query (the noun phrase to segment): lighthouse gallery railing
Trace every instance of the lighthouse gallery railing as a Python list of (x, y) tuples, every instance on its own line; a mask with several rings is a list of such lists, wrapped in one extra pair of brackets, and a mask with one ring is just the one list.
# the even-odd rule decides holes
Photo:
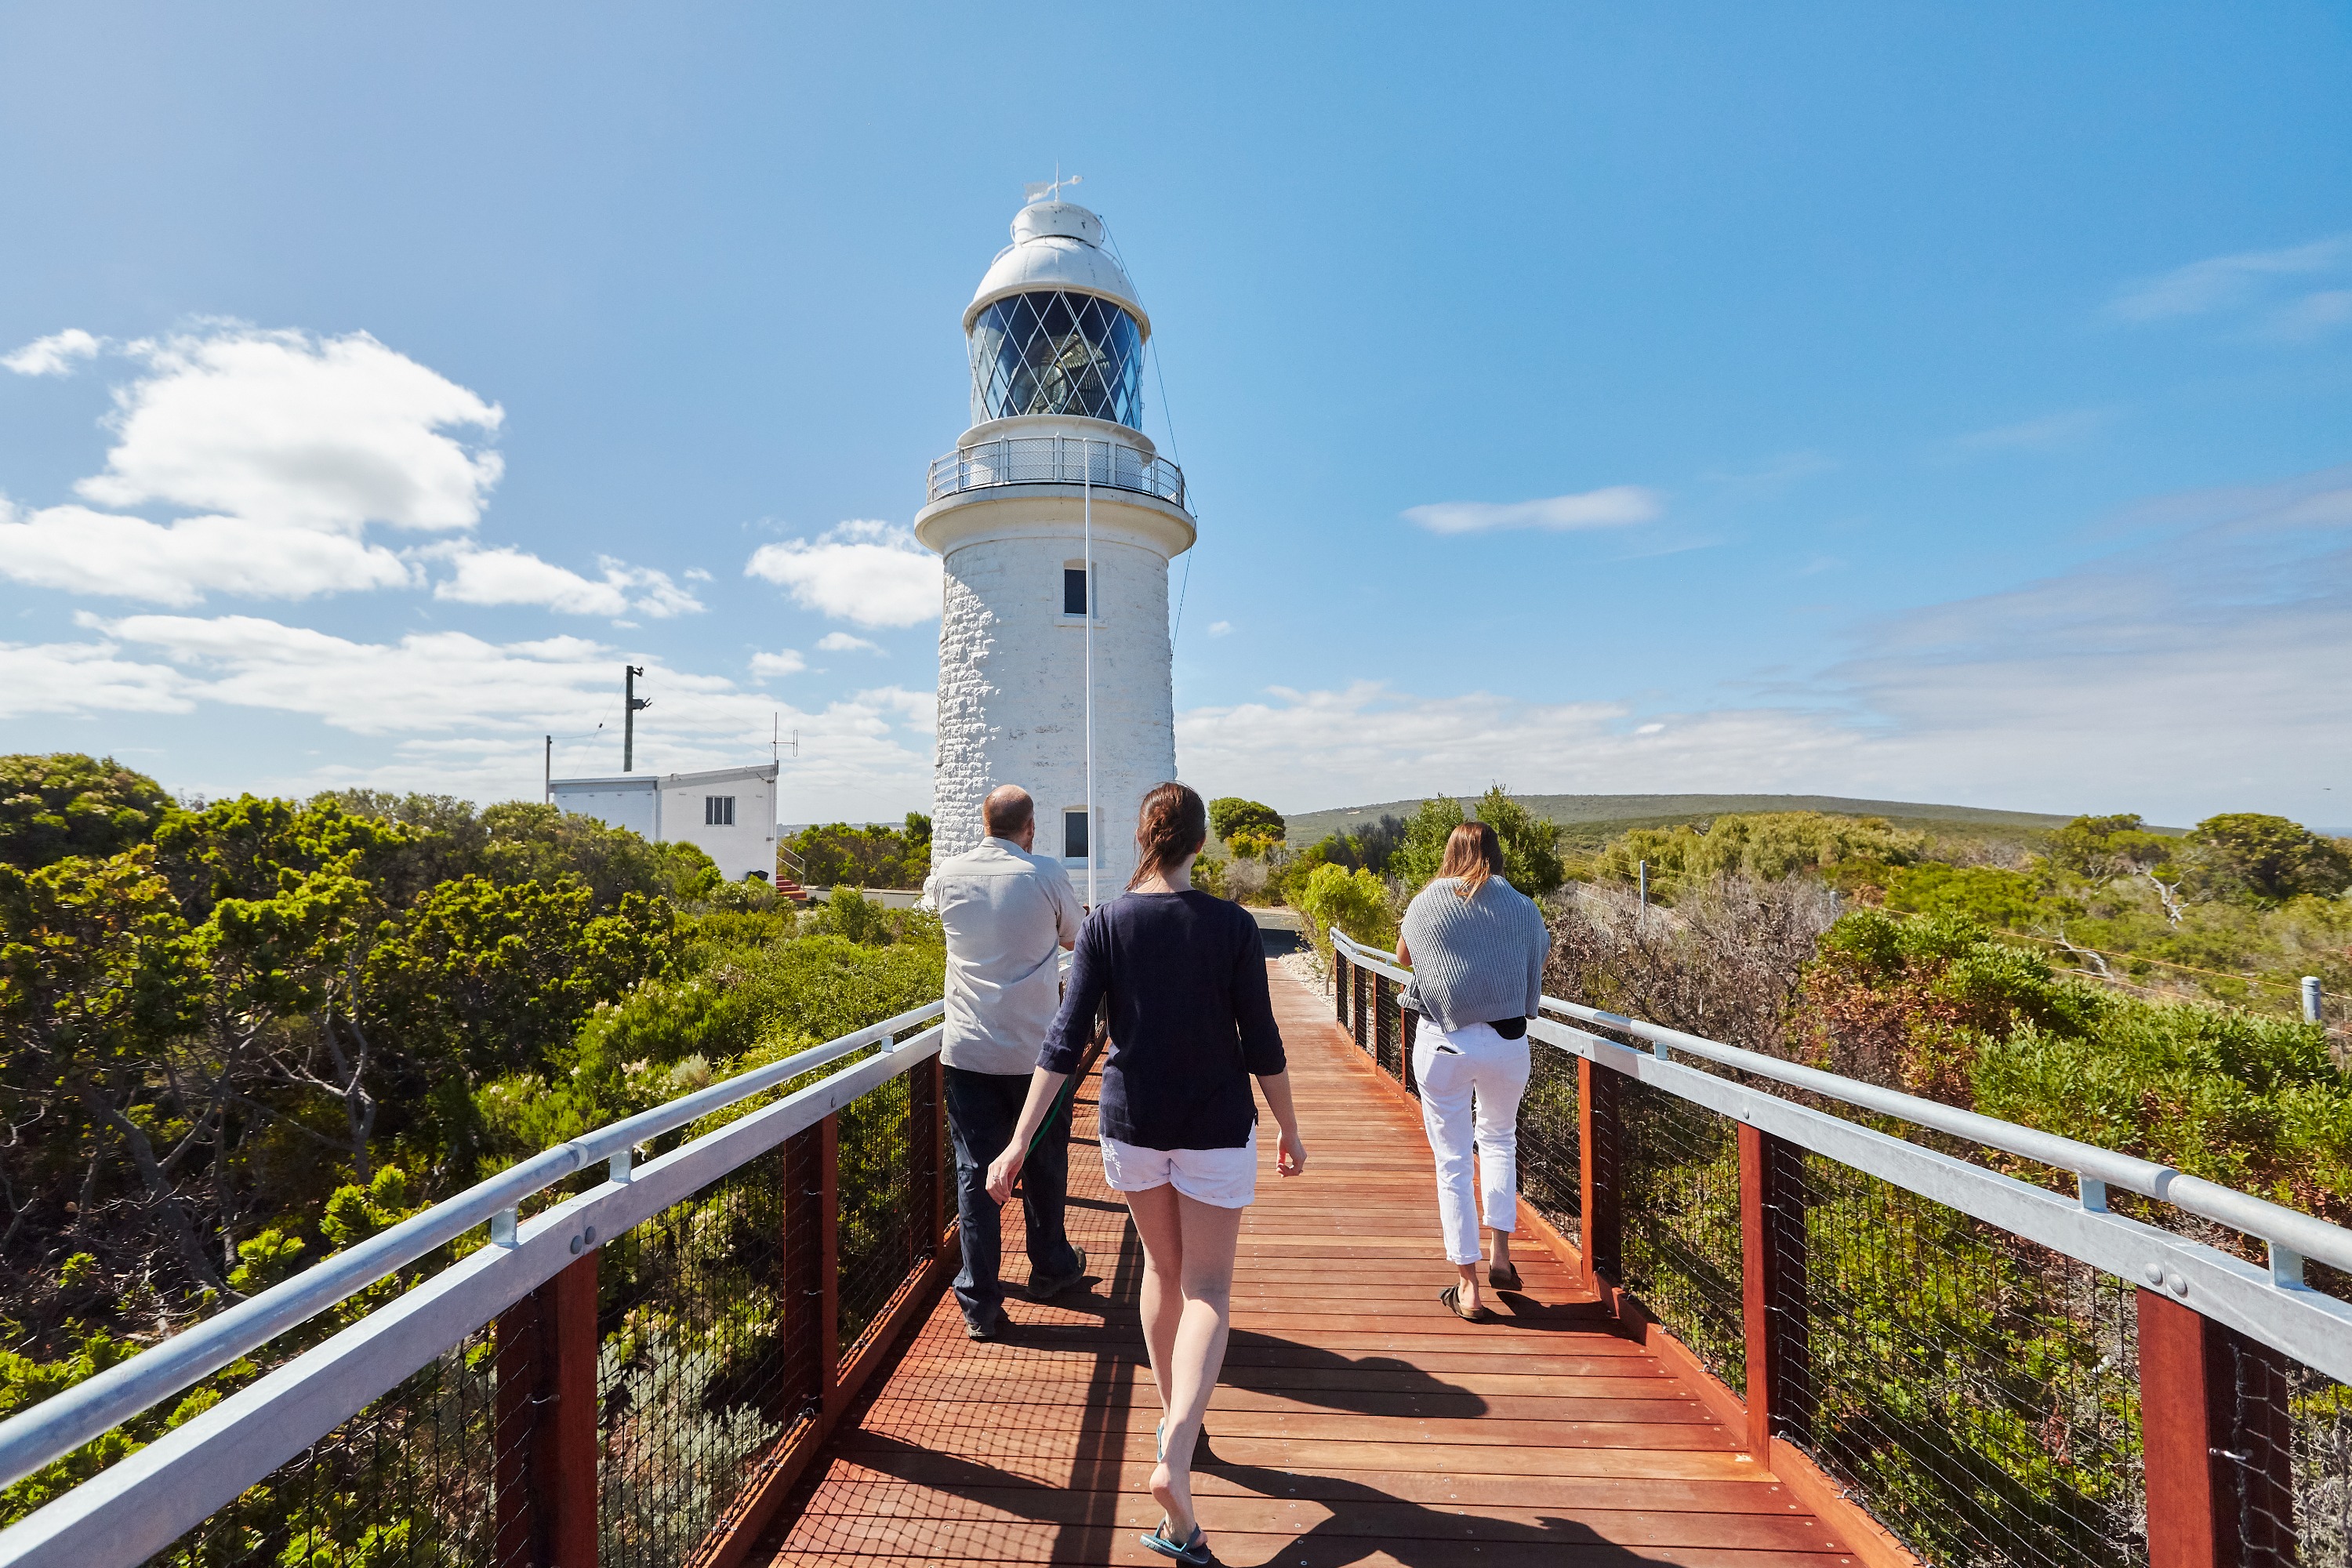
[(1030, 483), (1085, 484), (1151, 495), (1189, 510), (1184, 476), (1178, 465), (1128, 445), (1105, 439), (1057, 437), (1008, 437), (975, 443), (934, 460), (929, 471), (929, 498), (935, 501), (952, 495), (994, 486)]
[[(1752, 1451), (1779, 1473), (1793, 1457), (1871, 1512), (1921, 1562), (1937, 1565), (2352, 1564), (2352, 1231), (2153, 1163), (1547, 996), (1517, 1131), (1522, 1195), (1580, 1248), (1589, 1277), (1632, 1324), (1656, 1323), (1744, 1406)], [(1398, 1005), (1410, 969), (1333, 932), (1338, 1019), (1386, 1075), (1412, 1093), (1415, 1015)]]

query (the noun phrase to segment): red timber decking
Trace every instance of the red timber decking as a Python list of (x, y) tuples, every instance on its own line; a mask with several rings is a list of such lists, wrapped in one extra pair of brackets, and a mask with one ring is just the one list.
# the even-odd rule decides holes
[[(1498, 1325), (1462, 1323), (1434, 1299), (1454, 1276), (1442, 1253), (1430, 1155), (1417, 1115), (1332, 1023), (1323, 998), (1269, 964), (1311, 1163), (1301, 1178), (1276, 1178), (1270, 1134), (1236, 1271), (1234, 1335), (1194, 1476), (1198, 1511), (1221, 1562), (1242, 1565), (1480, 1564), (1499, 1568), (1650, 1563), (1748, 1568), (1843, 1568), (1864, 1560), (1748, 1454), (1746, 1431), (1604, 1312), (1572, 1268), (1523, 1226), (1516, 1256), (1527, 1286)], [(1142, 1254), (1096, 1157), (1093, 1095), (1081, 1092), (1071, 1163), (1070, 1233), (1088, 1251), (1093, 1283), (1050, 1304), (1007, 1301), (1017, 1331), (995, 1344), (972, 1344), (946, 1295), (835, 1433), (749, 1560), (756, 1563), (1165, 1563), (1136, 1542), (1160, 1515), (1147, 1489), (1158, 1410), (1136, 1317)], [(1005, 1211), (1007, 1273), (1025, 1279), (1017, 1204)]]

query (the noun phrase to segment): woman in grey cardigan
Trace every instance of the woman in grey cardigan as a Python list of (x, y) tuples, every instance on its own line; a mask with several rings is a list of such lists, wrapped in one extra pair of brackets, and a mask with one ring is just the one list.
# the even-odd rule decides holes
[[(1520, 1282), (1508, 1251), (1517, 1213), (1516, 1121), (1531, 1067), (1526, 1023), (1537, 1014), (1550, 933), (1535, 903), (1502, 880), (1503, 857), (1493, 827), (1474, 820), (1455, 827), (1448, 839), (1439, 876), (1414, 897), (1404, 916), (1396, 961), (1415, 970), (1403, 1004), (1422, 1016), (1412, 1059), (1427, 1133), (1434, 1156), (1440, 1211), (1448, 1258), (1459, 1268), (1459, 1283), (1441, 1291), (1441, 1300), (1465, 1321), (1493, 1321), (1475, 1268), (1481, 1257), (1480, 1215), (1493, 1241), (1487, 1285), (1495, 1289), (1517, 1289)], [(1479, 1165), (1475, 1194), (1471, 1167), (1474, 1142)]]

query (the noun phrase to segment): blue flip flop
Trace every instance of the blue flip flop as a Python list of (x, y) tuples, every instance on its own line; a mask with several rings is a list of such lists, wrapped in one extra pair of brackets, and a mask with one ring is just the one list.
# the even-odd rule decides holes
[(1148, 1549), (1176, 1561), (1203, 1568), (1216, 1562), (1208, 1546), (1204, 1531), (1196, 1524), (1189, 1542), (1180, 1544), (1169, 1536), (1170, 1521), (1165, 1516), (1152, 1532), (1139, 1537), (1139, 1543)]

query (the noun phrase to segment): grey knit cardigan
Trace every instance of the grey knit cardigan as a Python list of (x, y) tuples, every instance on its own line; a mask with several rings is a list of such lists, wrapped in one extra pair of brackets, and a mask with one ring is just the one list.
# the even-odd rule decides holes
[(1552, 940), (1538, 906), (1498, 877), (1489, 877), (1469, 899), (1459, 896), (1459, 879), (1434, 879), (1410, 902), (1402, 925), (1414, 975), (1403, 1003), (1448, 1032), (1472, 1024), (1537, 1016), (1543, 971)]

